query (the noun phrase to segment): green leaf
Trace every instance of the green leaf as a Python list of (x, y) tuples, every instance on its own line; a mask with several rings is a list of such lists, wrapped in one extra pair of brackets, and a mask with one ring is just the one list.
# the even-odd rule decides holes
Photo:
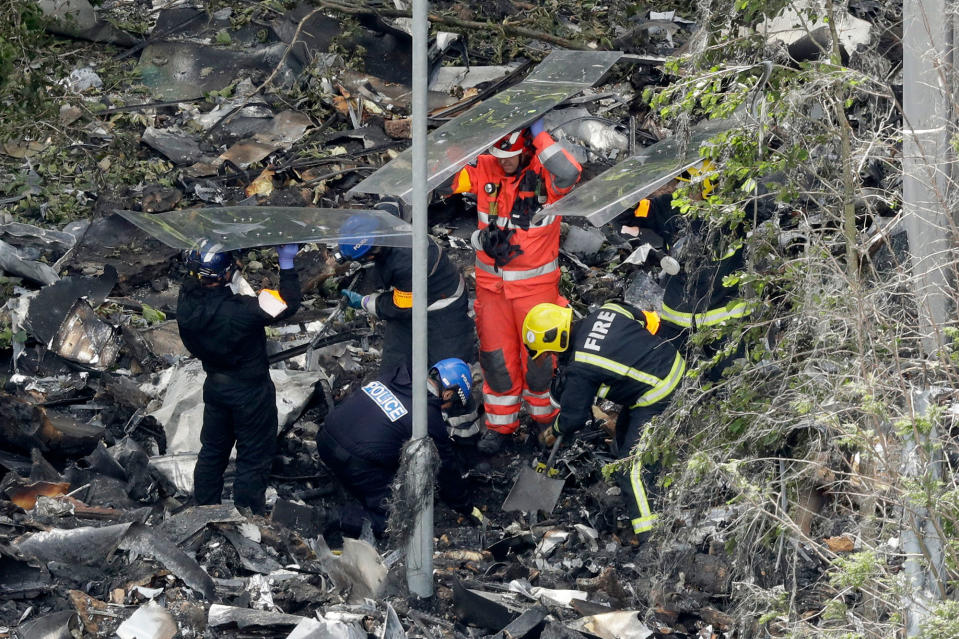
[(165, 321), (166, 317), (165, 313), (144, 303), (142, 306), (142, 317), (151, 325)]

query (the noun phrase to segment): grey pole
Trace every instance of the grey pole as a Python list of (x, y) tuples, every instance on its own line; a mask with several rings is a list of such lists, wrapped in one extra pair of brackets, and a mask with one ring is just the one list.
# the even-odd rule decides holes
[[(412, 356), (413, 398), (413, 440), (427, 437), (427, 396), (426, 381), (428, 369), (427, 356), (427, 257), (428, 253), (427, 194), (427, 150), (426, 146), (427, 126), (427, 88), (428, 0), (414, 0), (412, 10), (413, 43), (412, 86), (412, 100), (413, 190), (412, 194), (413, 260)], [(413, 531), (407, 549), (407, 583), (411, 594), (423, 598), (432, 597), (433, 512), (432, 485), (425, 448), (420, 447), (412, 463), (412, 480), (417, 482), (417, 494), (429, 493), (425, 505), (416, 513)]]
[(952, 253), (956, 230), (949, 213), (947, 192), (953, 172), (950, 138), (955, 129), (950, 123), (954, 77), (951, 60), (954, 45), (951, 26), (952, 16), (945, 0), (905, 0), (903, 4), (903, 199), (904, 223), (908, 236), (924, 349), (932, 355), (945, 341), (942, 330), (954, 311), (949, 306), (950, 292), (955, 285), (950, 276)]

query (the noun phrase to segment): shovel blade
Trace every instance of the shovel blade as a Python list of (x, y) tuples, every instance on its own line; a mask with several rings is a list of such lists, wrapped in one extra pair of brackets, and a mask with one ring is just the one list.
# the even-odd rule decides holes
[(502, 506), (503, 511), (515, 511), (530, 512), (543, 511), (547, 513), (552, 512), (562, 491), (565, 481), (564, 479), (551, 478), (528, 467), (523, 467), (517, 479)]

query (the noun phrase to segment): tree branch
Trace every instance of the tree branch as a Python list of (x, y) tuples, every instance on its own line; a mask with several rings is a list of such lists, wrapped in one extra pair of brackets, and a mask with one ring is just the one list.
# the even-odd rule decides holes
[[(499, 32), (505, 35), (525, 37), (535, 39), (569, 49), (580, 50), (593, 50), (587, 44), (579, 41), (566, 39), (547, 33), (507, 24), (500, 24), (461, 19), (430, 12), (428, 18), (432, 23), (441, 24), (452, 29), (467, 32), (479, 29)], [(353, 15), (371, 15), (394, 18), (399, 17), (411, 18), (411, 11), (384, 8), (378, 9), (362, 5), (354, 6), (349, 6), (333, 0), (320, 0), (320, 6), (343, 13)]]

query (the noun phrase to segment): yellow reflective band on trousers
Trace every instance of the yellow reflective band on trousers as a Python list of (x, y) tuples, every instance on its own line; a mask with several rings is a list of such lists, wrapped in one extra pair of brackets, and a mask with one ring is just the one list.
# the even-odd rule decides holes
[(651, 405), (667, 397), (674, 391), (681, 381), (685, 373), (686, 367), (685, 361), (681, 355), (677, 353), (669, 374), (651, 389), (642, 395), (630, 408), (647, 406)]
[(642, 463), (638, 460), (632, 463), (630, 471), (630, 484), (640, 517), (632, 519), (631, 522), (635, 534), (639, 534), (651, 530), (658, 516), (653, 513), (650, 508), (641, 476), (642, 472)]
[(709, 326), (715, 326), (729, 319), (740, 318), (748, 315), (754, 310), (755, 304), (747, 301), (739, 300), (721, 307), (697, 314), (684, 312), (673, 309), (664, 303), (661, 314), (662, 318), (674, 324), (687, 328)]

